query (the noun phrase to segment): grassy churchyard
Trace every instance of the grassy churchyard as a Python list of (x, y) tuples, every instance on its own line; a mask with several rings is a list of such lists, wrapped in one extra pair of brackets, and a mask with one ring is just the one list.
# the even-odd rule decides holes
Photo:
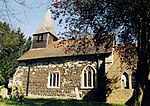
[(17, 99), (4, 99), (4, 101), (1, 97), (0, 99), (0, 106), (126, 106), (123, 104), (110, 104), (95, 102), (82, 101), (78, 100), (70, 100), (54, 99), (39, 99), (29, 98), (25, 98), (22, 103)]
[(12, 96), (8, 95), (8, 89), (7, 89), (3, 86), (1, 86), (0, 89), (0, 106), (125, 106), (124, 104), (120, 104), (106, 103), (95, 102), (82, 100), (69, 99), (65, 99), (61, 98), (63, 99), (51, 98), (41, 98), (37, 97), (33, 98), (29, 97), (24, 97), (22, 89), (22, 87), (18, 87), (17, 91), (15, 88), (11, 94), (11, 95)]

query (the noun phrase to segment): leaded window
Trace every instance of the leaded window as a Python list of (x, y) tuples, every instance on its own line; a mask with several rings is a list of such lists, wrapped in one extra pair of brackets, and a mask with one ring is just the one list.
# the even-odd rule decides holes
[(94, 88), (95, 87), (96, 75), (95, 69), (91, 66), (87, 66), (83, 69), (82, 74), (82, 80), (81, 87), (84, 88)]
[(52, 72), (54, 73), (49, 73), (48, 80), (48, 87), (51, 88), (55, 88), (60, 87), (60, 72)]

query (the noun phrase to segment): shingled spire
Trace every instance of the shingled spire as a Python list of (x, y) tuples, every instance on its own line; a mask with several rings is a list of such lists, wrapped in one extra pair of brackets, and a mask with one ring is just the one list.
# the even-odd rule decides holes
[(34, 34), (33, 32), (33, 38), (32, 42), (31, 49), (41, 48), (45, 48), (52, 42), (58, 40), (58, 39), (55, 34), (54, 31), (54, 27), (52, 21), (51, 15), (51, 11), (48, 9), (42, 22), (40, 26)]
[(32, 34), (36, 34), (47, 33), (50, 33), (55, 36), (56, 36), (54, 32), (54, 27), (52, 21), (51, 15), (51, 11), (48, 9), (42, 22), (40, 26), (35, 33)]

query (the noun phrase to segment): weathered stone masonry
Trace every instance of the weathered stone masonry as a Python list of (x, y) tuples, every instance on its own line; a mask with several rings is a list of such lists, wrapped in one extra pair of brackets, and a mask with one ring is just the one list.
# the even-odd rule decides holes
[[(79, 97), (82, 98), (92, 89), (83, 89), (81, 88), (82, 74), (82, 70), (83, 70), (85, 66), (90, 65), (96, 69), (97, 67), (96, 57), (90, 56), (84, 56), (82, 57), (76, 57), (72, 58), (66, 57), (65, 59), (63, 58), (58, 58), (50, 59), (44, 62), (42, 61), (37, 63), (33, 62), (31, 64), (30, 69), (29, 88), (29, 96), (33, 96), (37, 95), (42, 96), (58, 97), (69, 98), (77, 98), (77, 91), (74, 89), (78, 89)], [(58, 88), (49, 88), (47, 87), (48, 81), (48, 76), (49, 72), (57, 72), (55, 71), (60, 72), (60, 87)], [(26, 68), (24, 69), (23, 80), (23, 85), (25, 92), (26, 90), (27, 82), (27, 78), (28, 68)], [(95, 96), (95, 94), (92, 95)]]

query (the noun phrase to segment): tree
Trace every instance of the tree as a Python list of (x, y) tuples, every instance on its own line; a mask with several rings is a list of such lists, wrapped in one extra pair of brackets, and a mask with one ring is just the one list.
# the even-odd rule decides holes
[(14, 19), (20, 22), (21, 21), (17, 16), (20, 11), (19, 10), (21, 9), (17, 9), (17, 11), (13, 5), (15, 5), (17, 7), (18, 6), (22, 7), (21, 10), (24, 10), (24, 7), (28, 7), (28, 6), (25, 1), (26, 0), (1, 0), (0, 2), (1, 6), (0, 11), (0, 20), (4, 20), (3, 21), (11, 23), (11, 20)]
[[(100, 37), (107, 35), (111, 32), (114, 32), (115, 34), (124, 45), (128, 45), (129, 43), (133, 44), (136, 40), (137, 42), (137, 48), (134, 52), (138, 53), (137, 54), (137, 63), (136, 78), (137, 84), (136, 82), (136, 87), (134, 90), (134, 99), (133, 104), (137, 106), (140, 106), (142, 102), (142, 98), (138, 98), (143, 96), (143, 92), (145, 91), (145, 85), (146, 87), (148, 81), (149, 69), (148, 65), (150, 65), (150, 50), (149, 52), (150, 44), (150, 1), (148, 0), (62, 0), (59, 2), (54, 2), (52, 5), (52, 12), (54, 15), (54, 19), (60, 19), (59, 23), (67, 22), (66, 26), (68, 26), (70, 30), (70, 31), (77, 32), (84, 32), (92, 34), (94, 34), (97, 41), (98, 42)], [(131, 51), (131, 47), (127, 49)], [(140, 89), (142, 93), (139, 93)], [(61, 19), (62, 16), (66, 16), (62, 18)]]
[[(0, 6), (1, 4), (0, 13), (0, 20), (3, 21), (7, 22), (13, 26), (13, 25), (15, 21), (19, 22), (23, 22), (22, 23), (27, 20), (28, 19), (27, 15), (28, 17), (28, 12), (32, 10), (36, 9), (46, 4), (47, 5), (49, 4), (46, 2), (50, 2), (52, 0), (43, 0), (45, 1), (40, 0), (36, 0), (32, 1), (28, 0), (0, 0)], [(26, 20), (24, 20), (25, 18)]]
[(29, 49), (31, 41), (31, 40), (30, 36), (28, 39), (24, 37), (24, 35), (21, 31), (20, 29), (15, 30), (10, 28), (9, 24), (8, 24), (5, 22), (0, 22), (0, 85), (4, 84), (7, 85), (10, 77), (14, 74), (16, 66), (17, 66), (18, 62), (17, 63), (17, 58), (19, 58), (23, 53)]

